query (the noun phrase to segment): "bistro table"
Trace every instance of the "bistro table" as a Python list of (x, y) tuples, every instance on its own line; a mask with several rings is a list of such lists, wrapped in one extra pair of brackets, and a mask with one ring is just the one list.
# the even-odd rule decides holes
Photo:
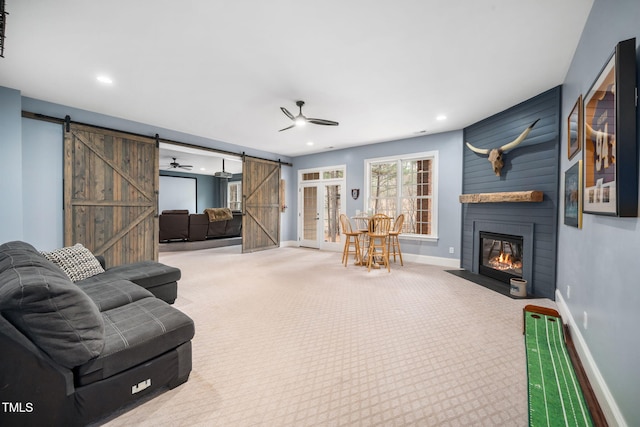
[[(373, 216), (362, 213), (360, 213), (350, 218), (355, 222), (355, 229), (360, 233), (358, 239), (360, 246), (360, 250), (361, 260), (354, 265), (368, 266), (369, 239), (370, 225), (370, 221)], [(378, 260), (374, 258), (371, 268), (378, 269), (380, 268)]]

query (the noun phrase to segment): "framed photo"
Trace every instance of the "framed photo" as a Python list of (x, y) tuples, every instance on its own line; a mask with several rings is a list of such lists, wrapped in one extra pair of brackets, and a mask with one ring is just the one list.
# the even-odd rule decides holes
[(564, 224), (582, 229), (582, 160), (580, 160), (569, 168), (564, 175)]
[(568, 159), (572, 159), (580, 150), (582, 146), (583, 111), (582, 110), (582, 95), (580, 95), (573, 108), (567, 120), (568, 138)]
[(635, 39), (630, 39), (617, 44), (615, 51), (606, 63), (583, 100), (584, 164), (583, 195), (583, 208), (585, 213), (626, 217), (636, 217), (638, 200), (638, 179), (635, 94), (636, 80), (636, 54)]

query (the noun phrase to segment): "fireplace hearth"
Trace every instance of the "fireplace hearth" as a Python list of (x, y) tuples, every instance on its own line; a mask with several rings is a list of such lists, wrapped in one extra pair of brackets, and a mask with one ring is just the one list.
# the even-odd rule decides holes
[(523, 266), (523, 237), (519, 236), (495, 233), (484, 232), (480, 232), (479, 272), (481, 274), (509, 284), (511, 278), (522, 278)]

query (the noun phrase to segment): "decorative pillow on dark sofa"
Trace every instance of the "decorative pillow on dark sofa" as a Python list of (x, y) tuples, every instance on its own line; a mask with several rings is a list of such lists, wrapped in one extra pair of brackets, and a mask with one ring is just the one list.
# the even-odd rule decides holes
[(68, 368), (72, 368), (85, 363), (100, 354), (104, 346), (104, 324), (103, 319), (97, 307), (86, 294), (70, 281), (60, 269), (46, 259), (32, 246), (27, 243), (15, 241), (0, 245), (0, 312), (18, 329), (56, 362)]
[(93, 253), (86, 248), (82, 244), (78, 243), (73, 246), (61, 248), (48, 252), (42, 252), (45, 258), (57, 265), (74, 282), (82, 280), (104, 272), (105, 271)]

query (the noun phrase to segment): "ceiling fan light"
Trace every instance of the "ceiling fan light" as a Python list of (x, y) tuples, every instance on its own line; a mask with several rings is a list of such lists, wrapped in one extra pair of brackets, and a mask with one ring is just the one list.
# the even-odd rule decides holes
[(302, 126), (306, 125), (306, 120), (304, 117), (298, 116), (295, 120), (295, 125), (298, 126)]

